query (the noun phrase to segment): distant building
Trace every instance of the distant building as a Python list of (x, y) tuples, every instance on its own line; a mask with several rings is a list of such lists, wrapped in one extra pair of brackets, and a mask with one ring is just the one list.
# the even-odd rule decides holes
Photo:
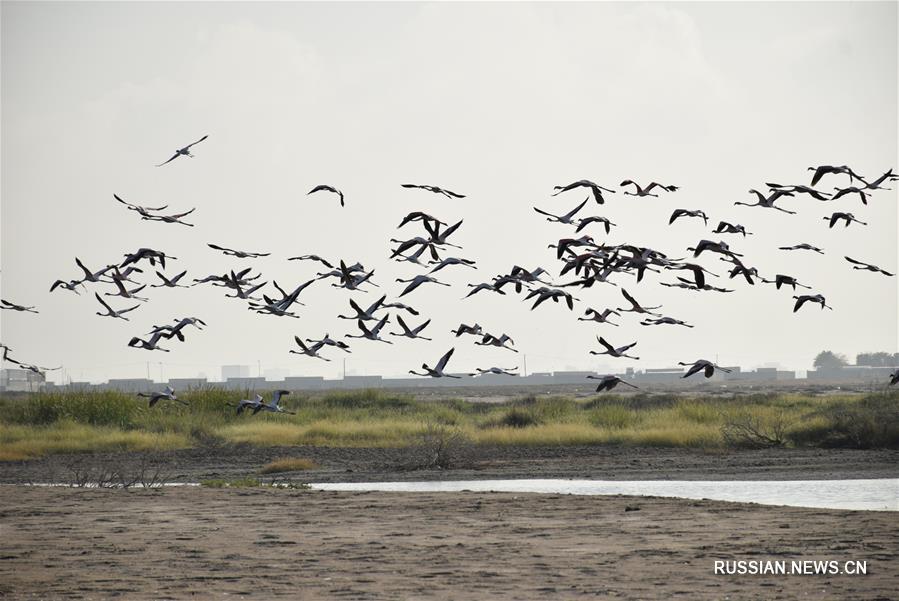
[(270, 369), (266, 369), (262, 372), (264, 376), (267, 381), (277, 381), (284, 380), (290, 376), (290, 370), (278, 368), (274, 368)]
[(100, 385), (103, 388), (127, 392), (145, 392), (160, 388), (162, 386), (149, 379), (137, 378), (135, 379), (109, 379), (106, 385)]
[(22, 369), (0, 369), (0, 391), (7, 391), (30, 392), (40, 390), (45, 384), (45, 377), (30, 370)]
[(236, 378), (250, 378), (250, 367), (245, 365), (227, 365), (221, 367), (222, 381), (226, 383), (229, 379)]

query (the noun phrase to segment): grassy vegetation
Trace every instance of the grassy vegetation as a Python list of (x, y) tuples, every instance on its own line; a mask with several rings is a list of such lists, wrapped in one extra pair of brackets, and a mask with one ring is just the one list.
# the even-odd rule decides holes
[(431, 425), (450, 426), (477, 445), (622, 445), (709, 448), (732, 446), (792, 446), (880, 448), (899, 448), (899, 392), (823, 397), (775, 394), (720, 397), (684, 397), (670, 394), (600, 395), (586, 399), (526, 396), (501, 403), (475, 403), (458, 400), (418, 402), (410, 395), (369, 390), (313, 394), (293, 393), (282, 402), (297, 415), (236, 415), (233, 404), (251, 394), (208, 388), (179, 393), (189, 406), (163, 401), (153, 408), (134, 395), (115, 392), (42, 393), (16, 398), (0, 398), (0, 461), (24, 459), (54, 453), (152, 449), (167, 450), (214, 443), (244, 443), (269, 446), (313, 445), (351, 447), (390, 447), (414, 445)]
[(266, 474), (281, 473), (297, 471), (304, 471), (314, 469), (318, 466), (312, 460), (305, 458), (298, 458), (286, 457), (277, 459), (267, 464), (260, 469), (260, 474)]

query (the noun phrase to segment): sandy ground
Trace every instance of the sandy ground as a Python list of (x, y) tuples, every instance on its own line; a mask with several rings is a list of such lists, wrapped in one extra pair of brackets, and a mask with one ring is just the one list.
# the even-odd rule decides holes
[(686, 449), (637, 448), (607, 446), (559, 447), (478, 447), (461, 449), (457, 467), (449, 470), (416, 469), (416, 449), (297, 447), (262, 447), (225, 445), (154, 454), (131, 453), (53, 456), (28, 461), (0, 463), (0, 483), (70, 482), (73, 467), (105, 465), (115, 467), (148, 460), (159, 466), (165, 481), (192, 482), (218, 478), (230, 479), (256, 475), (265, 464), (279, 457), (311, 458), (319, 467), (313, 471), (289, 474), (290, 478), (308, 482), (423, 480), (448, 479), (574, 478), (616, 480), (686, 479), (693, 480), (763, 479), (774, 480), (877, 478), (899, 478), (899, 450), (775, 449), (748, 451), (701, 451)]
[[(0, 595), (7, 598), (134, 599), (252, 598), (333, 599), (540, 599), (608, 598), (625, 599), (894, 599), (899, 585), (899, 524), (894, 513), (836, 511), (652, 498), (598, 497), (496, 493), (359, 493), (258, 489), (169, 488), (158, 492), (2, 486), (0, 490)], [(714, 560), (867, 560), (867, 575), (714, 575)]]

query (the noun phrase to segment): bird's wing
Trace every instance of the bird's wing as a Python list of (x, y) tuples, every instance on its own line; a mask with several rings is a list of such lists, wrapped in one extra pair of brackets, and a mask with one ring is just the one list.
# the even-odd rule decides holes
[(436, 365), (435, 370), (439, 372), (443, 370), (454, 352), (454, 347), (447, 352), (443, 355)]
[(622, 294), (635, 308), (640, 307), (639, 303), (625, 290), (627, 289), (622, 288)]
[(370, 314), (377, 310), (383, 304), (386, 299), (386, 294), (385, 294), (373, 303), (368, 309), (368, 313)]
[[(416, 335), (422, 331), (428, 326), (432, 319), (428, 319), (427, 321), (415, 328), (412, 332), (413, 335)], [(399, 315), (397, 315), (397, 316), (399, 320)]]
[(155, 166), (159, 167), (162, 166), (168, 163), (177, 158), (177, 157), (181, 154), (176, 152), (171, 158), (164, 162)]
[(387, 322), (389, 318), (389, 315), (385, 315), (377, 325), (373, 329), (372, 327), (371, 333), (376, 337), (380, 331)]
[[(464, 220), (461, 220), (444, 230), (442, 237), (444, 240), (450, 236), (453, 233), (460, 227)], [(439, 227), (439, 223), (438, 225), (437, 227)]]
[(403, 330), (405, 334), (405, 335), (410, 336), (414, 335), (408, 327), (402, 318), (400, 314), (395, 315), (400, 326)]
[(98, 293), (95, 292), (95, 296), (96, 298), (109, 312), (114, 313), (114, 312), (108, 304), (100, 297)]
[(597, 336), (597, 339), (600, 344), (610, 352), (615, 352), (615, 350), (604, 338)]
[(457, 198), (465, 198), (465, 195), (460, 194), (444, 189), (439, 189), (440, 191), (446, 195)]
[(184, 148), (190, 149), (189, 148), (203, 141), (208, 138), (208, 135), (204, 135), (204, 136), (195, 142), (188, 145)]
[(589, 198), (587, 198), (568, 213), (563, 216), (563, 219), (570, 219), (578, 212), (582, 209), (587, 202), (588, 202)]

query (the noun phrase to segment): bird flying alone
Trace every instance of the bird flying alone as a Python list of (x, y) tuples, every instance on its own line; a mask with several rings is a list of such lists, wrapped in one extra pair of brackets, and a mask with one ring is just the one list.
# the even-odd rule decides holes
[(623, 384), (636, 389), (640, 388), (624, 380), (618, 376), (612, 375), (600, 376), (588, 375), (586, 378), (591, 379), (601, 380), (595, 392), (610, 391), (613, 389), (619, 384)]
[(732, 369), (723, 368), (707, 360), (701, 359), (690, 363), (678, 362), (678, 365), (691, 367), (687, 371), (681, 378), (687, 378), (701, 371), (704, 373), (705, 378), (711, 378), (716, 369), (727, 373), (731, 373)]
[(620, 347), (614, 347), (602, 337), (597, 336), (598, 342), (607, 350), (600, 352), (591, 350), (589, 354), (596, 355), (600, 355), (607, 354), (613, 357), (619, 358), (623, 357), (637, 360), (640, 358), (625, 354), (627, 350), (637, 345), (637, 341)]
[(208, 242), (207, 246), (213, 249), (221, 251), (226, 255), (241, 258), (255, 258), (269, 256), (271, 253), (261, 253), (241, 251), (219, 246)]
[(463, 376), (448, 374), (444, 371), (449, 360), (453, 354), (455, 349), (451, 347), (439, 360), (434, 368), (429, 367), (428, 365), (423, 363), (421, 367), (425, 371), (420, 373), (413, 370), (408, 371), (410, 374), (424, 376), (428, 376), (436, 378), (442, 377), (455, 378), (460, 378)]
[(208, 138), (208, 135), (204, 135), (203, 137), (196, 141), (180, 149), (176, 150), (174, 154), (171, 158), (164, 162), (155, 166), (160, 167), (174, 160), (180, 156), (187, 156), (192, 158), (195, 156), (190, 153), (190, 148), (195, 145), (203, 141)]
[(306, 194), (309, 195), (319, 191), (327, 191), (338, 195), (341, 207), (345, 206), (344, 205), (344, 194), (340, 190), (328, 185), (318, 185)]
[(555, 196), (563, 192), (578, 188), (585, 187), (591, 191), (597, 204), (604, 204), (604, 199), (602, 193), (604, 191), (611, 193), (615, 193), (615, 190), (605, 188), (589, 180), (580, 180), (564, 186), (555, 186), (553, 190), (557, 190), (551, 196)]
[(807, 302), (817, 303), (821, 305), (822, 310), (825, 308), (832, 310), (832, 308), (826, 304), (824, 295), (818, 294), (816, 295), (802, 295), (793, 297), (796, 301), (793, 311), (795, 313)]
[(896, 274), (888, 272), (881, 268), (874, 265), (853, 259), (847, 256), (843, 257), (849, 262), (853, 264), (853, 269), (860, 270), (865, 270), (877, 273), (881, 273), (887, 276), (893, 276)]
[(434, 193), (441, 194), (449, 198), (465, 198), (465, 195), (459, 194), (436, 186), (412, 184), (401, 184), (402, 187), (412, 189), (423, 189)]

